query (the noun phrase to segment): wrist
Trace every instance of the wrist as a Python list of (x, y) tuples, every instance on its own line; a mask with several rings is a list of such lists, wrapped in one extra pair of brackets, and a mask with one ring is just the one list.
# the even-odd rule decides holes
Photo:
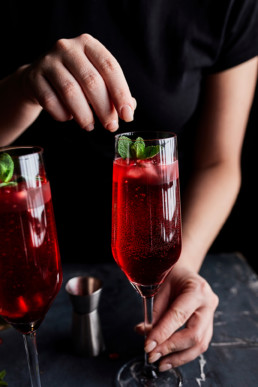
[(187, 270), (196, 273), (198, 273), (201, 267), (202, 263), (204, 259), (204, 255), (200, 253), (193, 252), (191, 252), (195, 250), (193, 249), (186, 251), (186, 248), (183, 248), (180, 256), (178, 260), (173, 269), (173, 271), (176, 270), (176, 271), (181, 270)]
[(42, 108), (36, 101), (32, 101), (26, 94), (23, 86), (25, 82), (24, 73), (27, 66), (22, 66), (13, 73), (0, 81), (0, 129), (1, 127), (0, 142), (1, 146), (7, 145), (11, 143), (32, 124), (41, 112)]

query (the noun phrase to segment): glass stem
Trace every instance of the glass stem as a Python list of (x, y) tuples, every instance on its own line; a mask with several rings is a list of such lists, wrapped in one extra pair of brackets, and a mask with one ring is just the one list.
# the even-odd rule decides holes
[(34, 331), (23, 335), (25, 347), (27, 358), (30, 376), (31, 382), (31, 386), (34, 387), (41, 387), (41, 383), (40, 379), (39, 368), (38, 356), (36, 340), (36, 331)]
[[(154, 297), (152, 296), (150, 297), (143, 297), (144, 315), (144, 320), (145, 340), (146, 340), (148, 334), (152, 328), (153, 310), (153, 305)], [(146, 352), (145, 351), (144, 358), (144, 365), (145, 373), (148, 378), (153, 378), (153, 379), (157, 378), (157, 375), (153, 366), (153, 365), (148, 362), (148, 356)]]

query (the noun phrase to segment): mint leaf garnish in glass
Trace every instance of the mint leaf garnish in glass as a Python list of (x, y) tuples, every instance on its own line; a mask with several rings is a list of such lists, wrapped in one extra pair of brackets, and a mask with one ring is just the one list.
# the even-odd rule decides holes
[(158, 154), (160, 150), (160, 145), (152, 145), (154, 146), (149, 146), (145, 148), (145, 159), (151, 158)]
[(131, 154), (133, 158), (142, 159), (146, 158), (145, 157), (145, 145), (144, 140), (140, 137), (139, 136), (133, 144), (131, 144), (130, 148)]
[(134, 141), (133, 141), (129, 138), (125, 136), (121, 136), (118, 141), (118, 152), (123, 159), (130, 158), (136, 159), (140, 159), (142, 160), (151, 158), (158, 154), (160, 151), (160, 145), (145, 146), (145, 144), (144, 140), (140, 137), (139, 137)]
[(17, 184), (17, 182), (13, 181), (9, 181), (12, 179), (14, 170), (14, 163), (11, 157), (8, 153), (1, 153), (0, 156), (0, 188), (6, 186), (16, 186)]
[(4, 379), (6, 375), (6, 371), (5, 370), (1, 370), (3, 371), (0, 371), (0, 386), (8, 386), (8, 383), (3, 380)]
[(133, 143), (131, 139), (125, 136), (121, 136), (119, 139), (118, 146), (118, 152), (123, 159), (130, 158), (130, 148)]
[(8, 153), (1, 153), (0, 156), (0, 181), (2, 181), (4, 183), (8, 183), (11, 179), (13, 175), (14, 169), (14, 163), (11, 157)]

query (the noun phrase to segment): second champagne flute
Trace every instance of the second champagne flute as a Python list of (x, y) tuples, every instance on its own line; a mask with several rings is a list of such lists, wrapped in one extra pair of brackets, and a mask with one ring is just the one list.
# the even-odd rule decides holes
[(43, 149), (39, 147), (8, 147), (0, 149), (0, 314), (6, 321), (23, 334), (32, 387), (41, 387), (36, 340), (36, 332), (62, 284), (62, 274), (57, 236), (49, 182), (46, 175), (43, 160)]

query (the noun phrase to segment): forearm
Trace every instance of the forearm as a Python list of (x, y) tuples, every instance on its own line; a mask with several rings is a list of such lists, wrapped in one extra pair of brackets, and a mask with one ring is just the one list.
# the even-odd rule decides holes
[(236, 67), (214, 75), (207, 79), (201, 115), (195, 143), (195, 155), (194, 159), (195, 171), (182, 201), (183, 219), (183, 245), (182, 254), (178, 264), (184, 265), (197, 271), (201, 265), (206, 253), (226, 220), (234, 204), (240, 188), (241, 180), (241, 171), (240, 167), (242, 146), (257, 79), (257, 58), (254, 58)]
[(185, 266), (197, 272), (200, 268), (204, 258), (207, 252), (220, 230), (229, 215), (234, 204), (239, 191), (241, 180), (240, 169), (235, 166), (225, 165), (225, 163), (220, 163), (197, 171), (194, 175), (182, 200), (182, 230), (183, 236), (182, 251), (180, 259), (178, 263), (179, 266)]
[(33, 123), (40, 113), (42, 109), (40, 105), (31, 101), (23, 94), (22, 79), (22, 74), (24, 67), (18, 69), (15, 73), (7, 77), (0, 81), (0, 146), (4, 146), (9, 144), (13, 141)]

